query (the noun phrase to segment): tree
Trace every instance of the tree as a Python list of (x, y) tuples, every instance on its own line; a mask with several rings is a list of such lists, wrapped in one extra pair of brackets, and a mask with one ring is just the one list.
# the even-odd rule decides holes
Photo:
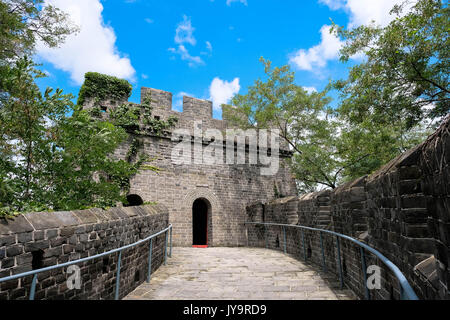
[(233, 106), (225, 106), (225, 116), (234, 124), (245, 129), (249, 128), (264, 129), (276, 128), (280, 130), (280, 136), (290, 147), (294, 154), (290, 165), (298, 180), (301, 191), (310, 191), (315, 189), (320, 185), (335, 188), (342, 178), (342, 169), (344, 164), (338, 153), (337, 146), (339, 123), (336, 118), (333, 111), (329, 106), (330, 98), (326, 97), (327, 91), (309, 93), (294, 83), (294, 73), (290, 71), (289, 66), (277, 67), (272, 69), (271, 62), (261, 58), (267, 77), (267, 81), (256, 80), (254, 85), (249, 87), (247, 95), (236, 95), (231, 102)]
[(46, 45), (50, 47), (56, 47), (65, 40), (66, 36), (79, 30), (69, 19), (67, 14), (55, 7), (50, 5), (43, 6), (44, 0), (0, 0), (0, 60), (2, 64), (6, 61), (10, 61), (26, 55), (31, 55), (35, 47), (37, 41), (41, 41)]
[[(334, 87), (341, 91), (342, 99), (339, 109), (340, 114), (351, 123), (363, 123), (368, 119), (381, 125), (395, 124), (402, 127), (405, 132), (425, 119), (435, 119), (445, 116), (450, 110), (449, 64), (450, 30), (449, 8), (439, 0), (419, 0), (415, 2), (406, 1), (401, 5), (396, 5), (391, 12), (396, 17), (389, 25), (383, 28), (375, 25), (362, 26), (349, 30), (334, 25), (333, 30), (346, 41), (340, 53), (340, 61), (347, 62), (352, 55), (365, 54), (365, 61), (350, 68), (348, 79), (334, 82)], [(406, 7), (412, 5), (411, 10), (405, 13)]]
[(91, 117), (87, 110), (82, 110), (73, 104), (71, 95), (64, 95), (61, 90), (47, 89), (42, 95), (34, 80), (42, 75), (26, 57), (18, 60), (14, 67), (10, 68), (3, 78), (8, 97), (0, 109), (0, 186), (0, 215), (9, 215), (16, 212), (51, 210), (70, 210), (87, 208), (112, 206), (119, 202), (125, 202), (125, 196), (129, 187), (130, 178), (141, 169), (156, 170), (158, 169), (143, 163), (148, 160), (144, 155), (137, 156), (138, 150), (133, 150), (128, 159), (118, 160), (111, 156), (116, 149), (128, 136), (125, 129), (108, 121), (102, 121)]
[(427, 132), (420, 125), (406, 131), (404, 122), (379, 123), (368, 117), (357, 123), (350, 122), (338, 112), (330, 107), (331, 99), (327, 96), (329, 87), (322, 92), (307, 92), (300, 86), (294, 83), (294, 75), (289, 66), (272, 68), (270, 62), (260, 58), (265, 68), (266, 80), (257, 79), (254, 85), (248, 88), (248, 93), (244, 95), (236, 95), (231, 102), (233, 106), (224, 106), (224, 116), (237, 126), (244, 129), (252, 128), (265, 129), (275, 128), (280, 130), (280, 138), (285, 141), (293, 152), (293, 156), (289, 164), (296, 178), (300, 192), (310, 192), (324, 187), (335, 188), (340, 184), (371, 173), (398, 155), (421, 141)]
[(356, 124), (349, 123), (341, 119), (341, 132), (337, 144), (338, 153), (341, 157), (344, 164), (346, 164), (342, 170), (341, 174), (343, 178), (342, 182), (351, 181), (362, 176), (367, 175), (372, 173), (397, 156), (423, 141), (429, 133), (429, 129), (424, 126), (417, 125), (409, 130), (404, 129), (405, 123), (393, 122), (389, 124), (379, 124), (368, 117)]
[[(64, 94), (62, 90), (47, 88), (42, 94), (34, 81), (44, 75), (28, 57), (33, 52), (36, 42), (40, 41), (51, 47), (57, 46), (69, 34), (75, 31), (64, 13), (51, 6), (42, 7), (43, 0), (0, 0), (0, 184), (0, 216), (7, 216), (21, 212), (48, 210), (68, 210), (81, 209), (95, 206), (100, 207), (111, 206), (120, 201), (125, 202), (125, 195), (129, 188), (130, 178), (141, 169), (158, 170), (154, 167), (143, 163), (148, 159), (143, 155), (138, 155), (138, 147), (134, 143), (126, 160), (115, 160), (111, 155), (118, 146), (128, 135), (121, 119), (114, 119), (114, 123), (97, 119), (73, 104), (73, 96)], [(94, 82), (101, 79), (112, 85), (104, 88), (109, 97), (127, 98), (133, 89), (127, 81), (108, 76), (91, 73)], [(144, 122), (145, 130), (157, 133), (172, 126), (176, 122), (172, 119), (168, 122), (152, 120)], [(87, 85), (80, 94), (80, 98), (100, 93)], [(151, 118), (151, 110), (147, 110), (146, 117)], [(98, 87), (103, 87), (103, 83), (97, 83)]]
[(33, 200), (33, 192), (39, 188), (37, 175), (40, 158), (45, 149), (49, 147), (51, 142), (48, 136), (48, 129), (50, 125), (63, 117), (70, 109), (72, 95), (63, 95), (61, 89), (52, 94), (52, 89), (47, 89), (43, 95), (35, 83), (35, 79), (44, 76), (41, 72), (35, 69), (32, 61), (25, 57), (18, 59), (13, 67), (6, 69), (6, 73), (2, 75), (3, 86), (8, 95), (1, 105), (0, 112), (0, 129), (1, 141), (0, 146), (2, 178), (3, 189), (14, 193), (14, 197), (1, 199), (2, 204), (7, 203), (20, 210), (26, 203), (31, 204)]

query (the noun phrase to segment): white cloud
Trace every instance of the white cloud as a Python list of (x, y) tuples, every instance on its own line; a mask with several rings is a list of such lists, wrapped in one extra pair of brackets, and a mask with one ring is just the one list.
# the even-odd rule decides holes
[(241, 3), (245, 5), (246, 6), (248, 5), (247, 0), (227, 0), (226, 2), (227, 6), (231, 6), (232, 3), (235, 2)]
[(305, 49), (301, 49), (290, 57), (290, 63), (294, 65), (301, 70), (307, 70), (311, 71), (315, 68), (320, 68), (325, 66), (328, 59), (329, 60), (338, 58), (338, 54), (341, 47), (343, 43), (335, 34), (331, 34), (330, 31), (331, 26), (325, 25), (320, 29), (321, 37), (321, 42), (317, 45), (306, 50)]
[(213, 50), (211, 43), (208, 41), (206, 41), (206, 47), (208, 50), (208, 51), (212, 52)]
[(206, 51), (203, 51), (199, 54), (207, 56), (211, 56), (213, 49), (213, 48), (210, 42), (208, 41), (206, 41), (205, 44), (206, 47)]
[(212, 100), (214, 109), (219, 110), (222, 104), (227, 104), (235, 94), (237, 94), (240, 90), (239, 78), (235, 78), (234, 80), (230, 82), (222, 80), (216, 76), (213, 80), (210, 86), (210, 100)]
[[(382, 26), (385, 26), (395, 18), (395, 16), (389, 14), (390, 10), (396, 5), (404, 2), (404, 0), (318, 0), (322, 3), (334, 10), (342, 9), (349, 13), (350, 22), (349, 23), (349, 27), (355, 27), (361, 25), (365, 25), (369, 24), (373, 21)], [(409, 4), (410, 7), (413, 4)]]
[(150, 18), (145, 18), (145, 22), (150, 23), (148, 24), (153, 24), (154, 22), (154, 20)]
[(331, 9), (333, 10), (337, 10), (343, 8), (345, 5), (346, 0), (319, 0), (319, 3), (322, 3), (326, 5)]
[(314, 87), (310, 86), (312, 87), (304, 86), (303, 89), (310, 94), (314, 92), (318, 92), (318, 90)]
[(122, 55), (115, 46), (116, 38), (114, 31), (110, 26), (105, 25), (102, 15), (103, 7), (99, 0), (46, 0), (44, 4), (51, 4), (68, 13), (72, 21), (80, 27), (80, 32), (68, 37), (65, 43), (58, 48), (48, 48), (41, 44), (37, 44), (37, 53), (39, 57), (51, 63), (57, 68), (69, 72), (73, 81), (80, 85), (84, 80), (84, 73), (92, 71), (104, 73), (126, 79), (133, 80), (135, 75), (135, 71), (129, 58)]
[[(332, 10), (345, 10), (349, 15), (349, 23), (348, 27), (351, 28), (361, 25), (365, 25), (370, 24), (374, 20), (377, 25), (385, 26), (396, 17), (389, 14), (390, 10), (397, 4), (401, 4), (404, 0), (319, 0), (319, 2), (325, 4)], [(316, 69), (326, 67), (327, 61), (337, 59), (339, 55), (339, 51), (344, 43), (334, 34), (329, 34), (330, 26), (325, 25), (320, 29), (321, 37), (321, 42), (318, 44), (308, 49), (301, 49), (290, 56), (290, 63), (299, 69), (311, 71)], [(353, 59), (361, 59), (364, 55), (361, 53), (351, 57)], [(407, 12), (407, 7), (404, 12)]]
[[(204, 64), (204, 61), (198, 56), (192, 56), (184, 44), (189, 44), (195, 46), (197, 42), (193, 34), (194, 30), (196, 29), (192, 27), (191, 19), (184, 15), (183, 15), (183, 21), (178, 24), (176, 29), (174, 42), (178, 45), (177, 48), (178, 49), (172, 48), (167, 49), (171, 52), (180, 56), (183, 61), (188, 61), (188, 66), (193, 67)], [(208, 42), (205, 43), (210, 46), (212, 51), (212, 45)]]
[(175, 43), (180, 44), (188, 43), (194, 46), (196, 45), (196, 40), (194, 36), (193, 35), (195, 28), (192, 27), (191, 20), (185, 14), (183, 17), (183, 21), (179, 23), (176, 29), (175, 42)]
[(193, 67), (204, 64), (204, 61), (198, 56), (191, 56), (189, 52), (184, 45), (179, 45), (177, 49), (173, 48), (171, 48), (167, 49), (171, 52), (180, 56), (182, 60), (187, 61), (188, 61), (188, 66)]

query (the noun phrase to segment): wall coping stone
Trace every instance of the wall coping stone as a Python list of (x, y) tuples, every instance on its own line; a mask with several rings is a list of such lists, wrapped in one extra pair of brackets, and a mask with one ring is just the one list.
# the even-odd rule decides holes
[(161, 213), (168, 213), (168, 209), (163, 205), (160, 204), (156, 205), (148, 205), (133, 207), (112, 208), (105, 210), (99, 208), (95, 208), (84, 210), (65, 211), (53, 212), (37, 212), (25, 213), (11, 219), (0, 219), (0, 235), (6, 235), (50, 229), (63, 228), (82, 225), (125, 219), (132, 217), (153, 215)]

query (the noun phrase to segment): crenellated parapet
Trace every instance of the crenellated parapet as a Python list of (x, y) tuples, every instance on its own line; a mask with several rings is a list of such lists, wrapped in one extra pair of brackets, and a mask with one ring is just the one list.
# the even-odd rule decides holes
[[(178, 119), (177, 123), (173, 130), (181, 129), (188, 130), (192, 136), (197, 136), (199, 131), (203, 133), (209, 129), (215, 129), (221, 132), (223, 138), (225, 141), (228, 129), (240, 129), (231, 123), (231, 119), (237, 117), (246, 117), (232, 107), (223, 105), (222, 108), (222, 114), (223, 120), (213, 119), (213, 103), (210, 101), (187, 96), (183, 96), (182, 113), (172, 109), (173, 93), (153, 88), (141, 87), (141, 105), (143, 105), (148, 97), (151, 101), (152, 115), (155, 119), (167, 121), (169, 118), (174, 117)], [(87, 109), (91, 108), (95, 105), (101, 109), (101, 118), (107, 118), (110, 111), (119, 105), (125, 103), (130, 103), (125, 100), (121, 101), (110, 100), (100, 101), (95, 101), (91, 99), (87, 99), (83, 107)], [(289, 149), (286, 142), (277, 137), (282, 153), (289, 153)], [(250, 139), (246, 136), (246, 145)], [(272, 142), (268, 138), (268, 146)], [(258, 133), (256, 138), (259, 139)]]
[(213, 105), (211, 101), (196, 98), (187, 96), (183, 96), (182, 112), (179, 112), (172, 109), (173, 93), (151, 88), (141, 87), (141, 103), (143, 103), (146, 97), (150, 96), (152, 101), (151, 105), (153, 109), (152, 112), (153, 116), (165, 121), (170, 117), (175, 117), (179, 119), (176, 128), (192, 129), (197, 122), (202, 121), (202, 128), (214, 128), (222, 131), (228, 127), (226, 120), (213, 119)]

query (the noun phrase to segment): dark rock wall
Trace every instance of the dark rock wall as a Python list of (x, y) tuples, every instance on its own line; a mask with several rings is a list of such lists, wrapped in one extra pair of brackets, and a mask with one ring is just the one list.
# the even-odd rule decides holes
[[(267, 204), (255, 204), (247, 208), (250, 221), (290, 223), (322, 229), (329, 229), (355, 238), (368, 244), (379, 251), (400, 268), (421, 299), (449, 299), (450, 217), (450, 116), (437, 131), (424, 142), (393, 160), (372, 175), (355, 180), (326, 193), (316, 193), (283, 199)], [(349, 241), (342, 241), (341, 245), (341, 260), (346, 284), (362, 297), (366, 295), (362, 270), (361, 250)], [(318, 233), (308, 235), (309, 231), (287, 231), (287, 251), (304, 258), (303, 240), (304, 236), (307, 257), (318, 264), (323, 265), (320, 240)], [(382, 289), (368, 292), (372, 298), (400, 298), (400, 293), (398, 284), (390, 270), (371, 254), (365, 254), (366, 266), (377, 265), (381, 267)], [(279, 227), (266, 228), (267, 241), (261, 238), (264, 234), (257, 231), (257, 226), (248, 226), (249, 244), (259, 246), (263, 244), (269, 247), (284, 250), (284, 231)], [(337, 260), (336, 239), (326, 235), (322, 241), (332, 271), (339, 275)], [(295, 207), (292, 203), (297, 203), (297, 212)], [(287, 211), (286, 203), (290, 204)]]
[[(65, 212), (52, 212), (30, 213), (19, 216), (13, 220), (0, 220), (0, 278), (71, 261), (109, 251), (136, 242), (160, 231), (168, 226), (168, 210), (160, 205), (139, 207), (115, 208), (107, 210), (95, 209)], [(35, 296), (35, 300), (74, 299), (114, 299), (118, 256), (118, 252), (104, 257), (77, 264), (80, 268), (81, 284), (80, 289), (69, 289), (67, 280), (74, 273), (68, 273), (68, 267), (39, 273)], [(148, 267), (149, 242), (122, 251), (120, 282), (120, 299), (132, 291), (146, 279)], [(0, 300), (15, 299), (21, 300), (29, 298), (32, 276), (0, 283)], [(164, 233), (153, 240), (152, 268), (153, 272), (162, 264), (164, 256), (165, 236)]]

